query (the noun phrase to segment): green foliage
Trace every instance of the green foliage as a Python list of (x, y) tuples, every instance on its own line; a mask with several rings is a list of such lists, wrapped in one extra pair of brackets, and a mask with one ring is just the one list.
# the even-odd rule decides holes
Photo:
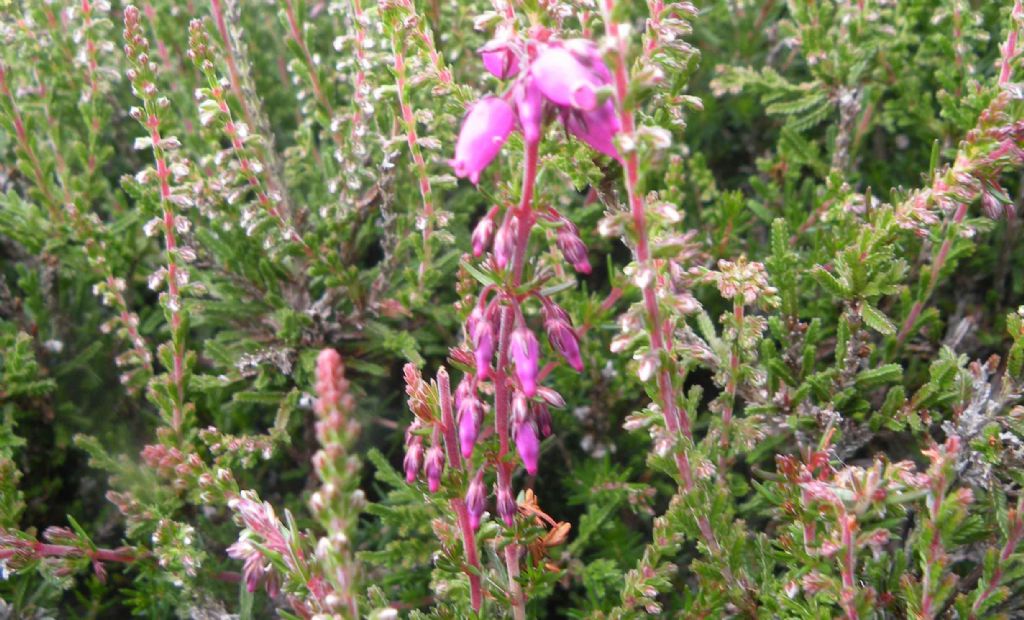
[[(512, 617), (518, 586), (529, 617), (992, 618), (1024, 614), (1024, 503), (1024, 278), (1020, 223), (1024, 136), (1020, 49), (1024, 14), (1015, 3), (944, 0), (624, 2), (513, 2), (512, 17), (485, 1), (415, 2), (411, 0), (144, 2), (0, 0), (0, 545), (0, 617), (127, 617)], [(470, 258), (472, 228), (492, 208), (521, 200), (526, 146), (514, 132), (476, 186), (455, 178), (449, 162), (466, 108), (486, 92), (515, 97), (513, 82), (484, 71), (478, 51), (512, 24), (515, 37), (606, 40), (603, 59), (618, 79), (599, 91), (636, 122), (632, 135), (618, 137), (621, 163), (567, 133), (552, 109), (540, 145), (534, 206), (556, 209), (578, 228), (593, 270), (576, 277), (557, 251), (560, 223), (540, 219), (530, 239), (526, 282), (488, 258)], [(464, 325), (480, 291), (515, 285), (527, 326), (544, 322), (532, 289), (556, 299), (581, 335), (582, 373), (558, 361), (543, 369), (543, 384), (561, 395), (535, 477), (501, 455), (493, 428), (485, 431), (465, 469), (448, 467), (436, 493), (401, 472), (403, 436), (418, 411), (401, 369), (408, 362), (430, 377), (444, 364), (456, 384), (473, 365)], [(511, 527), (497, 515), (492, 474), (485, 478), (487, 512), (468, 546), (457, 511), (477, 467), (490, 472), (505, 465), (520, 509)], [(321, 349), (338, 350), (346, 370), (337, 377), (317, 364)], [(440, 419), (442, 398), (434, 381), (425, 411)], [(482, 580), (483, 606), (473, 611), (471, 577)], [(321, 404), (332, 385), (342, 392), (329, 412)], [(560, 359), (542, 337), (542, 361)], [(605, 29), (618, 23), (622, 50)], [(422, 425), (409, 435), (437, 442)]]

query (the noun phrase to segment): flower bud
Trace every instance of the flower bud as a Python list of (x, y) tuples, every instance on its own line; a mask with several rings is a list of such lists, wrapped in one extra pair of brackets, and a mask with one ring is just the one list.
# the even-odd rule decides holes
[(557, 320), (545, 320), (545, 327), (551, 347), (562, 356), (572, 368), (581, 373), (584, 367), (580, 352), (577, 334), (568, 322)]
[(439, 489), (441, 474), (443, 470), (444, 460), (444, 456), (440, 446), (435, 444), (428, 449), (425, 456), (424, 469), (428, 483), (428, 488), (431, 493), (435, 493)]
[(469, 516), (470, 524), (473, 530), (477, 530), (486, 505), (486, 497), (485, 488), (483, 482), (483, 468), (479, 469), (469, 485), (466, 495), (465, 500)]
[(456, 392), (456, 405), (458, 416), (460, 447), (464, 458), (470, 458), (478, 436), (483, 417), (483, 408), (472, 387), (468, 378), (464, 378)]
[(491, 244), (494, 235), (495, 225), (493, 215), (495, 210), (492, 210), (478, 222), (472, 234), (472, 245), (473, 255), (479, 258)]
[(499, 515), (507, 525), (511, 527), (514, 523), (514, 519), (517, 509), (517, 505), (507, 484), (496, 484), (497, 508)]
[(498, 153), (514, 127), (514, 114), (510, 104), (497, 97), (485, 97), (474, 104), (465, 118), (456, 143), (455, 156), (450, 162), (458, 178), (468, 177), (474, 184), (478, 183), (481, 172), (488, 166)]
[(535, 418), (542, 437), (547, 437), (551, 435), (552, 431), (552, 417), (549, 409), (546, 403), (540, 402), (542, 403), (534, 403), (534, 416)]
[(588, 258), (586, 246), (580, 237), (577, 227), (567, 220), (564, 220), (562, 226), (559, 227), (556, 237), (558, 247), (562, 253), (565, 260), (571, 264), (577, 272), (585, 274), (590, 274), (591, 268)]
[(539, 450), (539, 441), (536, 428), (533, 421), (529, 419), (525, 419), (516, 423), (514, 440), (516, 445), (517, 451), (527, 471), (531, 475), (536, 475), (538, 470)]
[(504, 270), (512, 259), (515, 243), (515, 239), (518, 227), (518, 222), (517, 218), (513, 217), (498, 229), (494, 241), (494, 257), (498, 268)]
[(407, 483), (413, 483), (416, 479), (418, 473), (423, 465), (424, 454), (423, 450), (422, 439), (416, 436), (409, 444), (407, 448), (404, 460), (404, 467)]
[(524, 326), (519, 326), (511, 333), (509, 344), (509, 354), (515, 366), (516, 374), (519, 380), (524, 394), (528, 397), (533, 397), (537, 391), (536, 381), (538, 372), (539, 354), (539, 344), (533, 332)]
[(581, 110), (592, 110), (597, 104), (597, 89), (600, 85), (598, 77), (578, 60), (572, 53), (561, 47), (548, 46), (544, 48), (530, 66), (530, 72), (544, 96), (559, 106), (571, 107)]
[(474, 354), (477, 370), (477, 375), (482, 378), (487, 378), (489, 371), (490, 361), (494, 352), (494, 331), (489, 321), (484, 317), (476, 321), (473, 331), (471, 335), (474, 349)]

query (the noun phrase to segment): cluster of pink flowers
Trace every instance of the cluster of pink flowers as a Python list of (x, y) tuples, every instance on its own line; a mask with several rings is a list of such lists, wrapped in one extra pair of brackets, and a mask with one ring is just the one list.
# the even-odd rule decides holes
[(482, 172), (496, 156), (512, 131), (518, 128), (528, 143), (539, 142), (545, 119), (558, 116), (568, 131), (597, 151), (622, 161), (612, 139), (620, 130), (620, 123), (611, 98), (601, 98), (601, 89), (611, 84), (611, 75), (594, 42), (584, 39), (556, 40), (545, 35), (525, 41), (511, 36), (501, 36), (488, 43), (481, 51), (484, 66), (499, 79), (515, 81), (503, 96), (485, 96), (471, 107), (463, 123), (451, 164), (459, 178), (466, 177), (476, 184)]
[[(524, 312), (523, 304), (532, 299), (538, 300), (549, 345), (577, 372), (584, 370), (579, 340), (568, 313), (535, 285), (523, 287), (527, 252), (532, 227), (541, 219), (555, 228), (555, 241), (564, 259), (579, 273), (591, 273), (587, 249), (575, 224), (551, 207), (536, 208), (532, 197), (537, 173), (539, 144), (545, 122), (559, 117), (567, 131), (599, 152), (622, 162), (613, 140), (621, 127), (608, 87), (612, 77), (594, 42), (582, 39), (560, 40), (536, 27), (528, 39), (502, 33), (480, 50), (485, 68), (500, 79), (510, 82), (502, 96), (489, 95), (472, 104), (465, 118), (450, 162), (457, 176), (478, 183), (485, 168), (494, 160), (513, 131), (521, 131), (526, 147), (520, 204), (492, 207), (471, 233), (473, 256), (484, 259), (490, 270), (501, 275), (502, 282), (486, 286), (477, 297), (465, 323), (465, 345), (452, 353), (457, 363), (469, 368), (451, 395), (446, 371), (439, 372), (436, 384), (428, 386), (414, 368), (405, 370), (410, 407), (417, 416), (407, 434), (404, 466), (407, 482), (424, 476), (430, 493), (439, 491), (444, 467), (460, 468), (471, 462), (478, 441), (483, 437), (487, 408), (480, 394), (493, 394), (494, 434), (498, 436), (499, 454), (487, 456), (498, 472), (494, 487), (498, 516), (511, 527), (518, 508), (511, 487), (512, 464), (505, 456), (513, 444), (524, 469), (532, 476), (538, 472), (541, 439), (552, 433), (551, 407), (563, 407), (565, 402), (555, 390), (542, 386), (541, 345)], [(477, 529), (488, 501), (483, 472), (486, 463), (468, 471), (464, 505), (470, 527)]]

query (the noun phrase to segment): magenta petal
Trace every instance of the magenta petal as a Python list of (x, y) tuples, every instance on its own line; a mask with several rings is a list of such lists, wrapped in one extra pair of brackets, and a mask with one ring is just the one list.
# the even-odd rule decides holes
[(536, 380), (538, 372), (539, 356), (539, 344), (533, 332), (523, 325), (514, 330), (510, 337), (509, 346), (509, 355), (514, 362), (516, 374), (521, 384), (523, 393), (528, 397), (532, 397), (536, 394), (537, 388)]
[(519, 73), (519, 61), (517, 55), (509, 49), (502, 47), (497, 48), (481, 50), (481, 57), (484, 65), (487, 70), (498, 78), (503, 80), (511, 78)]
[(456, 143), (455, 156), (450, 162), (457, 176), (461, 178), (467, 177), (474, 183), (478, 183), (481, 172), (488, 166), (498, 153), (514, 127), (515, 117), (511, 106), (502, 99), (495, 97), (485, 97), (474, 104), (464, 120)]
[(516, 94), (516, 106), (520, 123), (525, 140), (529, 143), (536, 143), (540, 138), (543, 120), (543, 99), (542, 94), (535, 80), (528, 77), (521, 85)]
[(622, 129), (612, 101), (608, 100), (604, 104), (589, 112), (579, 113), (569, 112), (565, 118), (566, 128), (576, 137), (590, 146), (597, 151), (623, 162), (614, 144), (613, 137)]
[(532, 421), (526, 421), (517, 425), (515, 439), (516, 447), (525, 468), (530, 475), (536, 475), (538, 470), (539, 452), (539, 441), (536, 430)]
[(582, 110), (592, 110), (597, 104), (597, 89), (600, 85), (598, 76), (581, 63), (572, 53), (560, 47), (546, 47), (530, 65), (530, 71), (543, 95), (557, 105), (573, 107)]

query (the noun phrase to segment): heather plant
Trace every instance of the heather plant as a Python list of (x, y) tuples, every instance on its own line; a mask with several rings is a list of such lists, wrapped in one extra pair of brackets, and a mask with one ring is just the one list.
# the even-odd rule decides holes
[(0, 617), (303, 618), (1011, 618), (1024, 616), (1024, 283), (1020, 220), (1024, 166), (1024, 7), (1018, 0), (558, 1), (297, 0), (121, 3), (104, 0), (0, 0)]

